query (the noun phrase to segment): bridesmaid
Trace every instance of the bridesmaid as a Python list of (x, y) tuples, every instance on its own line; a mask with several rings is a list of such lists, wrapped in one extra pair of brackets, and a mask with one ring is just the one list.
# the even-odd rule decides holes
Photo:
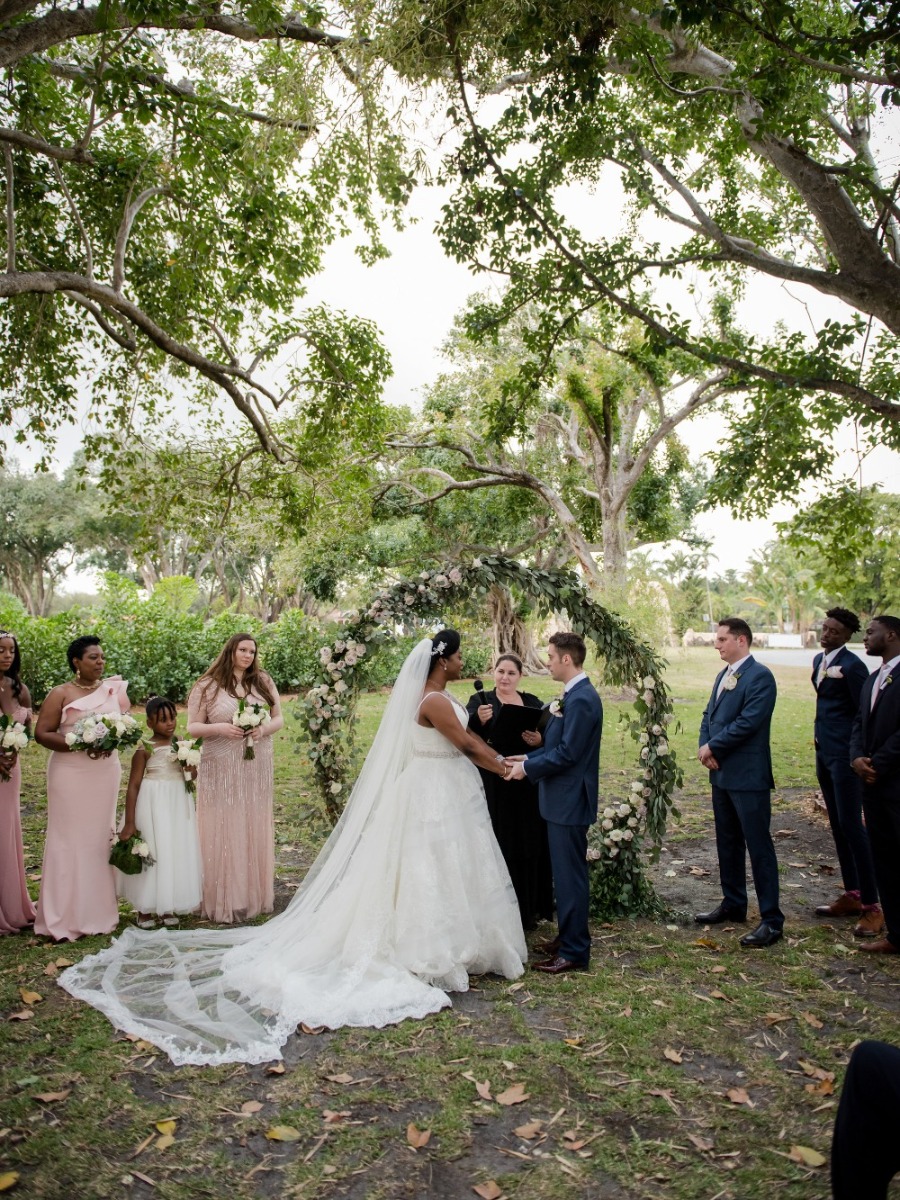
[[(221, 924), (248, 920), (260, 914), (274, 911), (274, 756), (271, 736), (284, 726), (278, 694), (270, 677), (259, 668), (256, 641), (248, 634), (236, 634), (227, 641), (221, 652), (192, 689), (188, 702), (188, 735), (205, 739), (197, 783), (197, 822), (203, 865), (202, 916)], [(241, 698), (269, 706), (271, 721), (254, 729), (250, 735), (256, 755), (252, 760), (243, 759), (245, 735), (231, 723)]]
[[(17, 756), (0, 754), (0, 768), (11, 778), (6, 782), (0, 781), (0, 935), (14, 933), (31, 926), (34, 920), (35, 909), (26, 887), (20, 815), (21, 768)], [(14, 721), (30, 727), (32, 717), (30, 693), (20, 680), (20, 651), (15, 635), (0, 631), (0, 710)]]
[(51, 689), (42, 705), (35, 729), (35, 740), (52, 751), (47, 768), (48, 821), (35, 932), (59, 940), (74, 940), (86, 934), (104, 934), (115, 930), (119, 919), (114, 872), (108, 861), (110, 846), (115, 836), (116, 807), (122, 768), (117, 753), (90, 751), (70, 751), (64, 738), (78, 720), (91, 713), (127, 713), (130, 709), (126, 682), (117, 676), (103, 679), (105, 660), (98, 637), (85, 635), (72, 641), (66, 654), (75, 679)]
[[(537, 787), (526, 780), (505, 780), (492, 773), (481, 771), (491, 821), (518, 899), (523, 927), (527, 930), (535, 929), (538, 919), (551, 919), (553, 914), (553, 887), (546, 824), (539, 811)], [(522, 679), (522, 663), (516, 654), (504, 653), (497, 658), (493, 672), (495, 689), (472, 696), (467, 707), (470, 714), (470, 731), (488, 742), (500, 753), (506, 755), (520, 754), (542, 743), (538, 732), (526, 732), (521, 735), (524, 744), (500, 743), (494, 733), (497, 718), (503, 705), (514, 705), (540, 709), (543, 705), (536, 695), (518, 690)]]

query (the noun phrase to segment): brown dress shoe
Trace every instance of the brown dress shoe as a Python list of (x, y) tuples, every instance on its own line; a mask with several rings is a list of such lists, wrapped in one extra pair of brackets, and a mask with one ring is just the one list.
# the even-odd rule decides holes
[(560, 943), (560, 937), (554, 937), (556, 938), (539, 941), (535, 943), (535, 949), (551, 957), (555, 957), (559, 951)]
[(553, 975), (557, 975), (572, 971), (586, 971), (588, 968), (588, 964), (579, 964), (560, 956), (556, 956), (545, 961), (533, 964), (531, 969)]
[(871, 909), (864, 912), (853, 930), (854, 935), (861, 938), (876, 937), (884, 931), (885, 927), (883, 913), (878, 909)]
[(857, 897), (845, 892), (835, 901), (831, 904), (819, 906), (815, 909), (816, 916), (831, 917), (858, 915), (862, 912), (862, 903)]
[(900, 953), (900, 947), (895, 946), (887, 937), (876, 941), (861, 944), (860, 949), (867, 952), (885, 954), (895, 954)]

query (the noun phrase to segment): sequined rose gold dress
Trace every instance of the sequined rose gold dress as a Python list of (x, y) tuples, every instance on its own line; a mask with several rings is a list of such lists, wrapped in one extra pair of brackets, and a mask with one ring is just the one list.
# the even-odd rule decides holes
[[(21, 767), (17, 756), (8, 781), (0, 783), (0, 934), (15, 933), (31, 924), (36, 911), (26, 887), (20, 813)], [(31, 719), (31, 710), (16, 705), (10, 714), (12, 721), (24, 723)]]
[[(273, 912), (274, 903), (274, 750), (270, 736), (254, 741), (255, 759), (244, 760), (244, 740), (205, 736), (197, 782), (197, 818), (203, 870), (202, 916), (219, 923), (243, 922), (262, 913)], [(197, 703), (198, 720), (208, 724), (231, 723), (239, 701), (212, 683), (203, 695), (199, 683), (191, 694), (191, 706)], [(247, 700), (266, 704), (265, 698), (252, 692)]]

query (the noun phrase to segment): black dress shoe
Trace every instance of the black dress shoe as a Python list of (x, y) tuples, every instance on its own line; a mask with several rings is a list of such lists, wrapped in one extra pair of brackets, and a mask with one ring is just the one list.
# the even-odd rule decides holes
[(709, 925), (730, 922), (742, 923), (746, 921), (746, 912), (729, 908), (726, 903), (723, 901), (708, 913), (699, 913), (695, 915), (694, 921), (699, 924)]
[(589, 968), (587, 963), (582, 964), (576, 963), (560, 956), (555, 956), (546, 961), (533, 964), (531, 969), (553, 975), (557, 975), (572, 971), (585, 971)]
[(763, 921), (751, 932), (743, 936), (740, 940), (741, 945), (753, 948), (762, 948), (767, 947), (782, 939), (783, 935), (782, 930)]

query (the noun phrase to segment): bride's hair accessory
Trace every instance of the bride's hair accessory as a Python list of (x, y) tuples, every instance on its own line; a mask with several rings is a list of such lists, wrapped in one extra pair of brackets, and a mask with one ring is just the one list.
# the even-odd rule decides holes
[(431, 640), (431, 659), (449, 657), (459, 649), (461, 641), (459, 632), (453, 629), (446, 628), (437, 632)]

